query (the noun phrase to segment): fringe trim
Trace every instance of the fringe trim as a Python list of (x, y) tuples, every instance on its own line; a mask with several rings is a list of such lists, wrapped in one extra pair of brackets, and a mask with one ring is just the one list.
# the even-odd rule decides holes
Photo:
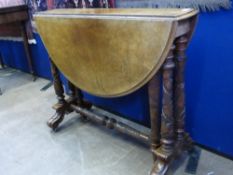
[(232, 4), (231, 0), (116, 0), (118, 1), (117, 6), (120, 7), (129, 7), (136, 8), (143, 7), (162, 8), (194, 8), (205, 12), (208, 11), (217, 11), (223, 8), (224, 9), (230, 9), (232, 8)]

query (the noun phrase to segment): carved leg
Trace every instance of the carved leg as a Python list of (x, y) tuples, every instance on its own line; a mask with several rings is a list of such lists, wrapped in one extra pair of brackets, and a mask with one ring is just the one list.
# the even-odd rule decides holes
[[(175, 59), (176, 66), (175, 81), (175, 112), (176, 124), (177, 142), (178, 150), (184, 146), (186, 146), (191, 147), (192, 143), (192, 139), (190, 138), (188, 134), (185, 133), (185, 93), (184, 89), (185, 85), (184, 80), (184, 73), (186, 57), (185, 51), (186, 49), (188, 40), (186, 36), (181, 36), (176, 40)], [(186, 145), (183, 144), (185, 143)]]
[[(81, 90), (73, 85), (70, 81), (68, 81), (68, 85), (71, 92), (70, 97), (70, 99), (68, 101), (69, 104), (74, 104), (84, 108), (89, 109), (92, 107), (92, 104), (86, 101), (84, 101), (83, 96), (83, 94)], [(87, 118), (83, 115), (81, 115), (83, 119), (85, 119)], [(70, 113), (72, 110), (73, 109), (70, 109)]]
[(76, 94), (76, 89), (74, 85), (69, 81), (68, 80), (68, 85), (70, 92), (70, 96), (72, 99), (75, 98)]
[(86, 101), (83, 99), (83, 95), (82, 91), (78, 88), (76, 88), (77, 103), (78, 105), (84, 108), (89, 109), (93, 106), (92, 105), (90, 102)]
[(160, 117), (159, 113), (160, 105), (160, 72), (158, 72), (150, 81), (148, 85), (148, 89), (150, 112), (151, 130), (151, 138), (150, 136), (151, 142), (151, 149), (153, 154), (154, 162), (156, 159), (156, 155), (154, 154), (154, 150), (156, 150), (160, 145)]
[(162, 105), (161, 126), (161, 146), (157, 149), (154, 152), (157, 157), (157, 159), (152, 170), (151, 175), (163, 175), (167, 173), (169, 163), (173, 155), (174, 151), (174, 124), (173, 103), (173, 74), (175, 65), (173, 61), (174, 54), (173, 56), (174, 45), (172, 47), (165, 62), (163, 66), (163, 72), (162, 76), (163, 82), (163, 90)]
[(58, 103), (53, 106), (55, 107), (53, 107), (56, 111), (55, 115), (50, 118), (47, 123), (49, 127), (55, 130), (62, 121), (64, 119), (65, 111), (66, 113), (67, 104), (65, 100), (64, 91), (61, 80), (60, 79), (59, 72), (57, 68), (51, 59), (51, 70), (53, 77), (54, 80), (53, 80), (55, 92), (57, 96), (58, 102)]
[(74, 104), (77, 105), (76, 96), (76, 88), (68, 79), (68, 87), (70, 91), (69, 96), (69, 98), (67, 100), (67, 112), (69, 113), (74, 111), (70, 108), (70, 104)]

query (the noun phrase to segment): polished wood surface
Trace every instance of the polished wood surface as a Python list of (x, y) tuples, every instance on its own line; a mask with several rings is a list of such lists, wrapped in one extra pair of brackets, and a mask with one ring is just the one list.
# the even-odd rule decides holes
[(125, 9), (127, 8), (119, 9), (114, 9), (110, 8), (112, 9), (56, 9), (44, 12), (40, 12), (37, 16), (63, 16), (68, 15), (69, 17), (73, 15), (78, 16), (83, 16), (84, 15), (89, 18), (94, 16), (97, 18), (99, 17), (114, 16), (118, 17), (122, 16), (141, 17), (150, 17), (169, 18), (174, 18), (178, 19), (187, 18), (197, 14), (197, 11), (189, 8), (185, 9), (174, 9), (176, 8), (168, 9), (170, 8), (162, 9), (148, 9), (142, 8), (144, 9), (139, 8)]
[[(138, 9), (134, 10), (124, 9), (97, 9), (91, 10), (63, 9), (39, 13), (36, 17), (37, 28), (47, 49), (53, 61), (72, 83), (81, 89), (97, 96), (110, 97), (122, 96), (132, 92), (146, 84), (157, 71), (165, 59), (173, 40), (176, 35), (175, 31), (178, 25), (178, 20), (184, 16), (192, 16), (196, 14), (196, 11), (188, 9), (182, 10), (177, 9), (167, 10), (169, 9), (157, 10), (152, 9), (146, 10)], [(132, 19), (127, 17), (127, 15), (135, 18)]]

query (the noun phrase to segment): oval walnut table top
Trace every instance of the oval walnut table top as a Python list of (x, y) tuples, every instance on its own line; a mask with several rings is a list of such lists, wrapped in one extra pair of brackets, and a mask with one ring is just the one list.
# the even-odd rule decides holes
[[(189, 18), (195, 17), (198, 11), (191, 9), (59, 9), (39, 13), (35, 16), (37, 28), (40, 35), (48, 51), (51, 58), (56, 65), (73, 84), (85, 91), (98, 96), (107, 97), (115, 97), (128, 94), (136, 90), (146, 84), (158, 70), (163, 63), (174, 40), (177, 35), (179, 24)], [(178, 30), (182, 31), (182, 28)]]

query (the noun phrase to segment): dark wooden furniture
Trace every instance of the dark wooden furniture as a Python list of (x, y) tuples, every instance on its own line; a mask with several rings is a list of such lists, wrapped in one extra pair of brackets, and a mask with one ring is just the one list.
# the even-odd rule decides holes
[[(30, 73), (35, 77), (35, 73), (33, 68), (32, 57), (28, 42), (29, 41), (29, 37), (27, 36), (32, 36), (32, 32), (28, 29), (27, 24), (27, 23), (29, 19), (28, 6), (26, 5), (21, 5), (19, 6), (14, 6), (10, 7), (0, 8), (0, 37), (13, 37), (11, 38), (18, 37), (22, 37), (25, 50)], [(2, 66), (4, 68), (4, 64), (1, 55), (0, 54), (0, 62)]]
[[(54, 10), (47, 12), (41, 13), (36, 16), (36, 21), (40, 35), (51, 57), (51, 68), (54, 79), (54, 88), (59, 102), (54, 107), (56, 113), (48, 122), (49, 127), (56, 129), (63, 119), (65, 114), (75, 111), (88, 118), (111, 129), (115, 129), (119, 131), (141, 139), (150, 143), (155, 163), (150, 175), (166, 175), (170, 162), (183, 151), (192, 148), (192, 141), (188, 134), (184, 131), (185, 105), (184, 80), (185, 51), (192, 34), (196, 21), (197, 15), (197, 11), (190, 9), (113, 9), (105, 10), (101, 9), (81, 10), (69, 10)], [(151, 134), (147, 135), (123, 123), (116, 121), (115, 119), (97, 114), (89, 109), (93, 106), (84, 100), (81, 89), (98, 96), (107, 97), (113, 97), (122, 96), (133, 92), (144, 85), (148, 85), (151, 125)], [(59, 75), (59, 69), (65, 74), (69, 81), (69, 86), (71, 93), (69, 98), (65, 99), (63, 87)]]

